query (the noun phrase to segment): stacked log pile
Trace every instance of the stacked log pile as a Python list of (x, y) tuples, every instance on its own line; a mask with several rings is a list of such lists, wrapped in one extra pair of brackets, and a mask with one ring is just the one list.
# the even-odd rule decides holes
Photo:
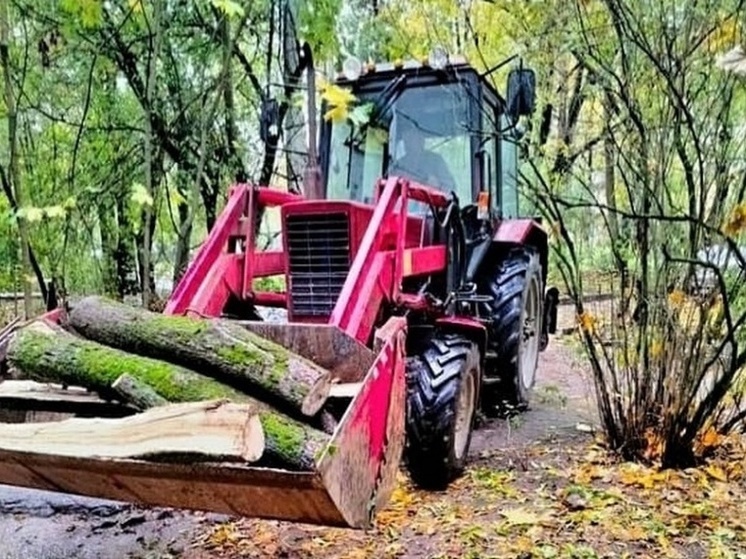
[[(333, 425), (323, 408), (330, 391), (329, 372), (236, 324), (222, 319), (167, 316), (99, 297), (89, 297), (72, 304), (62, 325), (36, 320), (17, 330), (7, 346), (6, 363), (16, 378), (88, 388), (106, 399), (117, 400), (140, 412), (131, 418), (102, 420), (100, 425), (90, 420), (67, 420), (43, 429), (29, 425), (22, 427), (35, 434), (34, 444), (44, 441), (54, 449), (71, 449), (78, 429), (80, 446), (87, 445), (93, 453), (111, 452), (115, 447), (111, 438), (117, 435), (123, 446), (116, 451), (123, 456), (158, 455), (206, 456), (223, 455), (259, 465), (309, 471), (329, 440)], [(0, 425), (0, 438), (20, 446), (29, 434), (14, 424), (14, 438), (6, 438)], [(158, 437), (173, 447), (154, 448)], [(148, 436), (138, 438), (136, 428)]]

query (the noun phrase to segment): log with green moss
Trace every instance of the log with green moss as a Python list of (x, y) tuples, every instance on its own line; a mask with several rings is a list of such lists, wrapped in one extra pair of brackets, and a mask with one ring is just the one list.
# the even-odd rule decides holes
[(328, 397), (330, 385), (330, 375), (328, 371), (231, 321), (211, 318), (198, 318), (164, 315), (97, 296), (83, 298), (72, 305), (68, 317), (68, 326), (86, 338), (108, 346), (187, 367), (226, 383), (261, 400), (290, 415), (300, 419), (318, 414)]
[[(104, 397), (115, 398), (120, 395), (112, 386), (125, 374), (165, 401), (173, 403), (219, 399), (250, 403), (257, 406), (265, 437), (265, 452), (260, 462), (295, 470), (306, 470), (312, 468), (316, 457), (330, 439), (327, 434), (293, 419), (236, 389), (204, 375), (171, 363), (128, 353), (74, 335), (53, 324), (38, 320), (15, 332), (7, 350), (7, 362), (19, 378), (90, 388)], [(160, 401), (151, 398), (149, 406)]]
[(125, 373), (111, 384), (111, 388), (123, 401), (131, 404), (138, 410), (146, 410), (155, 407), (161, 406), (169, 403), (166, 399), (159, 395), (151, 386), (127, 373)]

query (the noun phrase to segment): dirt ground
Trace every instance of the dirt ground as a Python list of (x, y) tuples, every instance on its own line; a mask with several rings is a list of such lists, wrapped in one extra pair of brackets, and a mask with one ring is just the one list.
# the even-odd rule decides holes
[[(481, 558), (578, 558), (669, 557), (746, 559), (746, 524), (741, 513), (746, 494), (741, 470), (733, 460), (710, 464), (707, 468), (677, 473), (662, 473), (636, 466), (612, 463), (591, 432), (596, 421), (587, 368), (571, 336), (557, 336), (542, 355), (531, 409), (514, 418), (485, 421), (474, 433), (467, 472), (445, 492), (426, 492), (413, 489), (403, 473), (389, 506), (381, 512), (369, 532), (165, 510), (145, 510), (122, 504), (0, 487), (0, 558), (73, 558), (206, 559), (242, 557), (299, 559), (314, 558), (358, 559), (399, 557), (408, 559)], [(560, 314), (560, 328), (570, 328), (574, 313), (565, 307)]]
[[(514, 496), (516, 504), (521, 503), (528, 492), (542, 490), (540, 483), (534, 484), (529, 474), (521, 480), (521, 486), (509, 487), (516, 479), (517, 472), (528, 472), (535, 467), (534, 460), (560, 465), (567, 462), (569, 455), (566, 451), (593, 440), (588, 430), (596, 425), (595, 414), (581, 357), (561, 338), (555, 338), (542, 355), (531, 409), (514, 418), (484, 420), (473, 434), (470, 455), (470, 463), (466, 475), (445, 492), (424, 492), (413, 490), (403, 472), (400, 476), (400, 484), (389, 507), (381, 513), (375, 527), (369, 532), (342, 530), (270, 521), (244, 520), (222, 524), (204, 534), (182, 556), (189, 559), (218, 557), (287, 558), (334, 558), (400, 557), (416, 559), (454, 557), (503, 557), (503, 555), (483, 555), (486, 549), (461, 545), (471, 538), (478, 540), (499, 512), (489, 493), (493, 493), (509, 504)], [(458, 530), (441, 530), (443, 523)], [(525, 494), (519, 498), (514, 490)]]
[[(110, 558), (133, 557), (150, 559), (247, 556), (266, 557), (332, 557), (341, 555), (331, 549), (297, 550), (320, 540), (320, 533), (347, 534), (357, 539), (364, 533), (353, 531), (327, 531), (323, 528), (266, 521), (232, 521), (226, 517), (167, 510), (144, 510), (124, 504), (0, 486), (0, 559), (28, 557), (41, 558)], [(509, 420), (491, 420), (479, 426), (472, 439), (470, 476), (488, 475), (492, 468), (520, 465), (530, 453), (534, 443), (552, 441), (561, 446), (566, 441), (589, 436), (576, 428), (592, 423), (593, 414), (579, 360), (562, 338), (555, 338), (541, 358), (533, 404), (531, 410)], [(258, 539), (237, 536), (245, 530), (258, 534)], [(269, 539), (278, 542), (262, 550), (263, 543)], [(415, 557), (436, 556), (423, 551)], [(448, 500), (448, 494), (438, 494), (437, 499)], [(394, 509), (405, 506), (400, 502), (394, 502)], [(232, 545), (235, 538), (245, 543)], [(291, 537), (286, 546), (281, 543)], [(392, 512), (384, 511), (383, 518)]]

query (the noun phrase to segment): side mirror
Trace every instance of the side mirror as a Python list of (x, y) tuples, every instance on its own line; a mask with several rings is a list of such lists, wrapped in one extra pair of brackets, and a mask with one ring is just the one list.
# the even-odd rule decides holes
[(508, 76), (507, 95), (507, 112), (514, 120), (518, 120), (519, 116), (530, 115), (535, 111), (536, 85), (536, 78), (535, 73), (532, 69), (517, 68), (510, 71)]

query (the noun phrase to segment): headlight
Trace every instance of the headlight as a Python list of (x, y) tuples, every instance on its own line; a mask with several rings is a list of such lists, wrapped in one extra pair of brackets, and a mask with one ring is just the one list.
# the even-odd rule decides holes
[(441, 70), (445, 68), (447, 64), (448, 60), (448, 53), (445, 48), (441, 46), (438, 46), (433, 48), (429, 55), (428, 60), (429, 65), (434, 69)]
[(362, 62), (358, 59), (354, 57), (349, 57), (344, 61), (342, 70), (344, 75), (347, 79), (352, 81), (357, 80), (360, 76), (362, 72)]

